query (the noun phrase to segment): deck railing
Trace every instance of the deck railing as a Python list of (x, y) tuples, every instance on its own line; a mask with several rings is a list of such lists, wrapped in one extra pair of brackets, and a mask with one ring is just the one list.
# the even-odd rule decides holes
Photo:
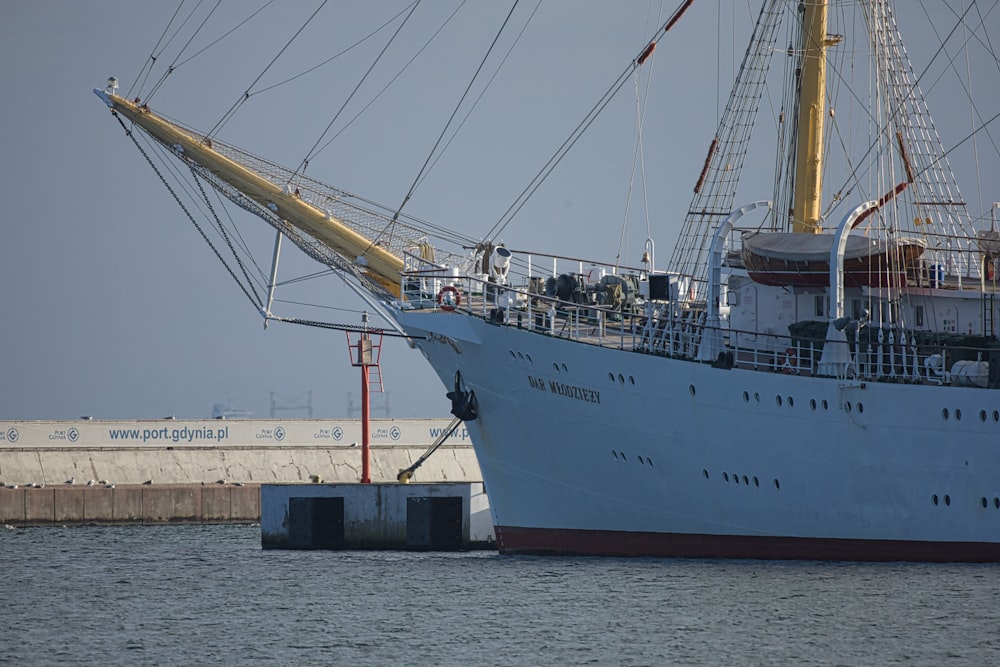
[[(703, 302), (653, 302), (641, 300), (634, 306), (613, 306), (561, 299), (543, 292), (539, 280), (524, 279), (520, 286), (497, 284), (484, 275), (459, 275), (459, 270), (422, 263), (423, 268), (411, 268), (402, 275), (402, 290), (407, 308), (452, 310), (479, 317), (498, 326), (508, 326), (578, 342), (646, 354), (698, 361), (724, 367), (800, 375), (819, 375), (822, 350), (831, 340), (706, 326)], [(837, 377), (877, 382), (948, 384), (989, 387), (1000, 385), (1000, 350), (948, 344), (918, 343), (915, 333), (892, 327), (873, 327), (867, 336), (848, 341), (851, 362), (838, 366)], [(700, 347), (707, 334), (716, 336), (721, 352), (715, 359), (705, 359)], [(453, 287), (459, 298), (443, 294)]]

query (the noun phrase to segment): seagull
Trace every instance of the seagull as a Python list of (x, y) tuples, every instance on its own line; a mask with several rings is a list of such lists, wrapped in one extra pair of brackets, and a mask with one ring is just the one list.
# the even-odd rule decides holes
[(144, 485), (151, 485), (152, 483), (152, 479), (149, 479), (142, 483)]
[(224, 479), (220, 479), (215, 483), (222, 485), (226, 484), (226, 480)]
[(75, 477), (72, 477), (67, 480), (64, 483), (68, 485), (72, 485), (76, 483)]
[(96, 484), (95, 480), (91, 479), (87, 482), (87, 486), (93, 486)]
[(12, 489), (17, 489), (19, 485), (15, 484), (10, 484), (5, 488)]
[(98, 484), (102, 485), (106, 485), (105, 486), (109, 484), (108, 480), (100, 480), (98, 483)]

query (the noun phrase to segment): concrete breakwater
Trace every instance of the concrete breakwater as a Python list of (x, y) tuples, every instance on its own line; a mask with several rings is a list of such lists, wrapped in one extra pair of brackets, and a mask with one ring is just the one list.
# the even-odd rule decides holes
[[(259, 521), (259, 483), (352, 483), (361, 479), (361, 420), (204, 420), (98, 421), (74, 421), (0, 421), (0, 521), (15, 524), (111, 522), (157, 523), (167, 521)], [(449, 421), (443, 420), (371, 420), (371, 474), (373, 482), (395, 482), (398, 472), (418, 459)], [(413, 478), (418, 482), (481, 481), (481, 474), (471, 446), (461, 430), (422, 465)], [(220, 497), (226, 493), (233, 511), (224, 519)]]
[(257, 522), (260, 516), (259, 485), (172, 485), (125, 485), (81, 487), (69, 486), (34, 488), (0, 488), (0, 523), (18, 526), (69, 525), (90, 524), (243, 523)]
[[(157, 420), (153, 421), (74, 421), (0, 422), (0, 482), (25, 486), (32, 484), (61, 485), (71, 480), (79, 485), (103, 480), (117, 484), (195, 484), (225, 482), (262, 483), (311, 482), (352, 482), (361, 479), (361, 426), (359, 420)], [(371, 477), (376, 482), (394, 482), (399, 470), (413, 464), (449, 422), (442, 420), (371, 420)], [(418, 470), (414, 480), (424, 482), (455, 481), (481, 481), (481, 474), (471, 445), (461, 429)]]

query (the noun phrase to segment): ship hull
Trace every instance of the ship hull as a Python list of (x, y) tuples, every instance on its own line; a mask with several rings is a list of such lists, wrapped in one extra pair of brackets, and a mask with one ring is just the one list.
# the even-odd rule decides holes
[(979, 389), (845, 381), (710, 365), (631, 352), (631, 339), (621, 341), (622, 350), (583, 344), (455, 313), (401, 311), (396, 316), (408, 333), (426, 337), (417, 344), (448, 388), (457, 370), (476, 395), (479, 417), (467, 424), (483, 474), (501, 552), (841, 560), (1000, 561), (1000, 413), (992, 392)]

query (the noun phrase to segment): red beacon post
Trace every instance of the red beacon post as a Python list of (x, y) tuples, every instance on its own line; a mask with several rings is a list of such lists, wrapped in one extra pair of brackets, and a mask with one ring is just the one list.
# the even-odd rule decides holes
[[(379, 362), (383, 335), (379, 330), (370, 331), (368, 327), (368, 314), (365, 310), (362, 314), (362, 329), (357, 332), (346, 332), (352, 366), (362, 368), (361, 395), (362, 423), (362, 467), (361, 484), (371, 484), (370, 471), (370, 393), (372, 389), (381, 392), (383, 388)], [(352, 337), (352, 333), (356, 334), (356, 339)]]

